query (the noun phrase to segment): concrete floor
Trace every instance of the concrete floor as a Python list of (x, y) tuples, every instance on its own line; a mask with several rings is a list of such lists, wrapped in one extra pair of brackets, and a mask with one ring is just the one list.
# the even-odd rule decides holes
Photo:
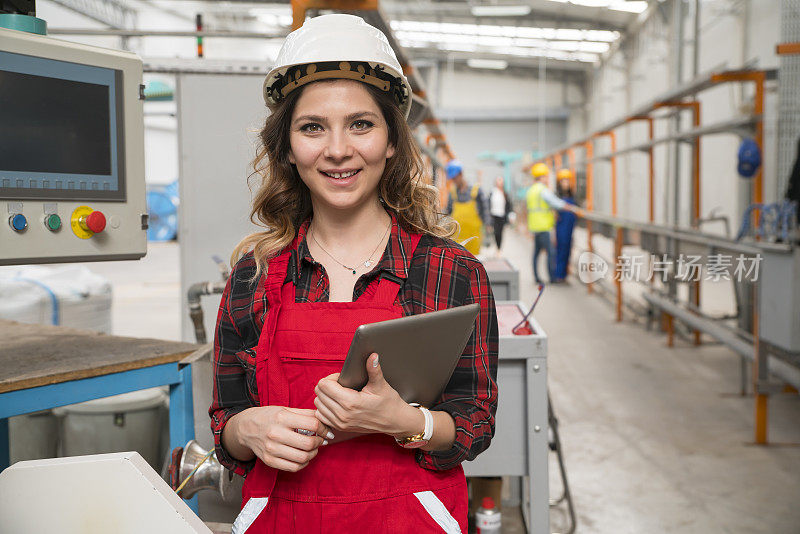
[[(728, 349), (710, 344), (696, 347), (677, 339), (675, 348), (667, 349), (664, 334), (650, 332), (630, 318), (616, 324), (611, 306), (599, 296), (589, 296), (582, 284), (573, 277), (567, 285), (548, 285), (535, 314), (549, 337), (551, 394), (559, 420), (569, 479), (578, 515), (578, 533), (800, 533), (800, 447), (787, 445), (752, 446), (753, 433), (753, 398), (737, 396), (739, 360)], [(115, 286), (113, 328), (115, 334), (180, 339), (180, 313), (186, 313), (179, 292), (178, 246), (174, 243), (155, 243), (142, 261), (91, 264), (92, 270), (109, 278)], [(800, 443), (800, 397), (794, 393), (771, 396), (769, 430), (772, 443)], [(528, 238), (507, 229), (504, 253), (521, 271), (522, 300), (531, 303), (534, 291), (529, 261), (531, 246)], [(561, 532), (567, 526), (563, 510), (551, 510), (552, 531)], [(561, 491), (555, 466), (551, 461), (551, 491), (554, 496)], [(508, 521), (508, 532), (519, 532), (518, 520)]]

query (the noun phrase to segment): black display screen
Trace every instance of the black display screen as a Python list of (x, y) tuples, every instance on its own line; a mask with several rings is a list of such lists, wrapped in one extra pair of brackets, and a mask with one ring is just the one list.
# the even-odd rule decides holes
[(111, 123), (109, 103), (109, 86), (0, 70), (0, 168), (5, 171), (82, 174), (89, 175), (110, 175), (112, 170), (111, 139)]

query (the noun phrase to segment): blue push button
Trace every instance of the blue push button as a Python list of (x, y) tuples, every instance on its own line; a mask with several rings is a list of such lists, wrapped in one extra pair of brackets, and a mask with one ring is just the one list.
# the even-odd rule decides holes
[(9, 223), (12, 229), (17, 232), (22, 232), (27, 228), (28, 224), (26, 217), (22, 214), (14, 214), (9, 219)]

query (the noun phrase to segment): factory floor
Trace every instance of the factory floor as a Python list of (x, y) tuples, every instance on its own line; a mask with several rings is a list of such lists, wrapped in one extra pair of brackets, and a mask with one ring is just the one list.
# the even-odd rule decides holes
[[(674, 348), (666, 348), (666, 336), (627, 316), (622, 323), (615, 322), (612, 306), (599, 295), (588, 295), (585, 286), (572, 277), (566, 285), (548, 285), (535, 314), (549, 338), (549, 381), (553, 404), (560, 422), (560, 432), (580, 533), (800, 533), (800, 395), (788, 393), (772, 395), (769, 404), (769, 446), (753, 446), (753, 399), (739, 394), (739, 360), (726, 348), (706, 342), (699, 348), (677, 337)], [(142, 261), (91, 264), (92, 270), (109, 278), (115, 286), (113, 326), (116, 334), (178, 339), (182, 301), (179, 294), (178, 249), (176, 243), (154, 243)], [(530, 264), (531, 242), (525, 235), (506, 229), (504, 254), (520, 271), (521, 300), (531, 303), (534, 293)], [(551, 509), (552, 532), (564, 532), (568, 523), (563, 509)], [(504, 514), (505, 532), (523, 532), (517, 512)], [(561, 494), (555, 461), (551, 461), (551, 495)]]

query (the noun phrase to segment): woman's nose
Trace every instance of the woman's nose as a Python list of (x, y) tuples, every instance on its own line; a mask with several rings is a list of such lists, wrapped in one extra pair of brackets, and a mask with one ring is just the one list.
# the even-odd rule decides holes
[(336, 160), (344, 159), (353, 155), (353, 148), (346, 133), (333, 131), (328, 138), (328, 142), (325, 148), (323, 155), (328, 158)]

